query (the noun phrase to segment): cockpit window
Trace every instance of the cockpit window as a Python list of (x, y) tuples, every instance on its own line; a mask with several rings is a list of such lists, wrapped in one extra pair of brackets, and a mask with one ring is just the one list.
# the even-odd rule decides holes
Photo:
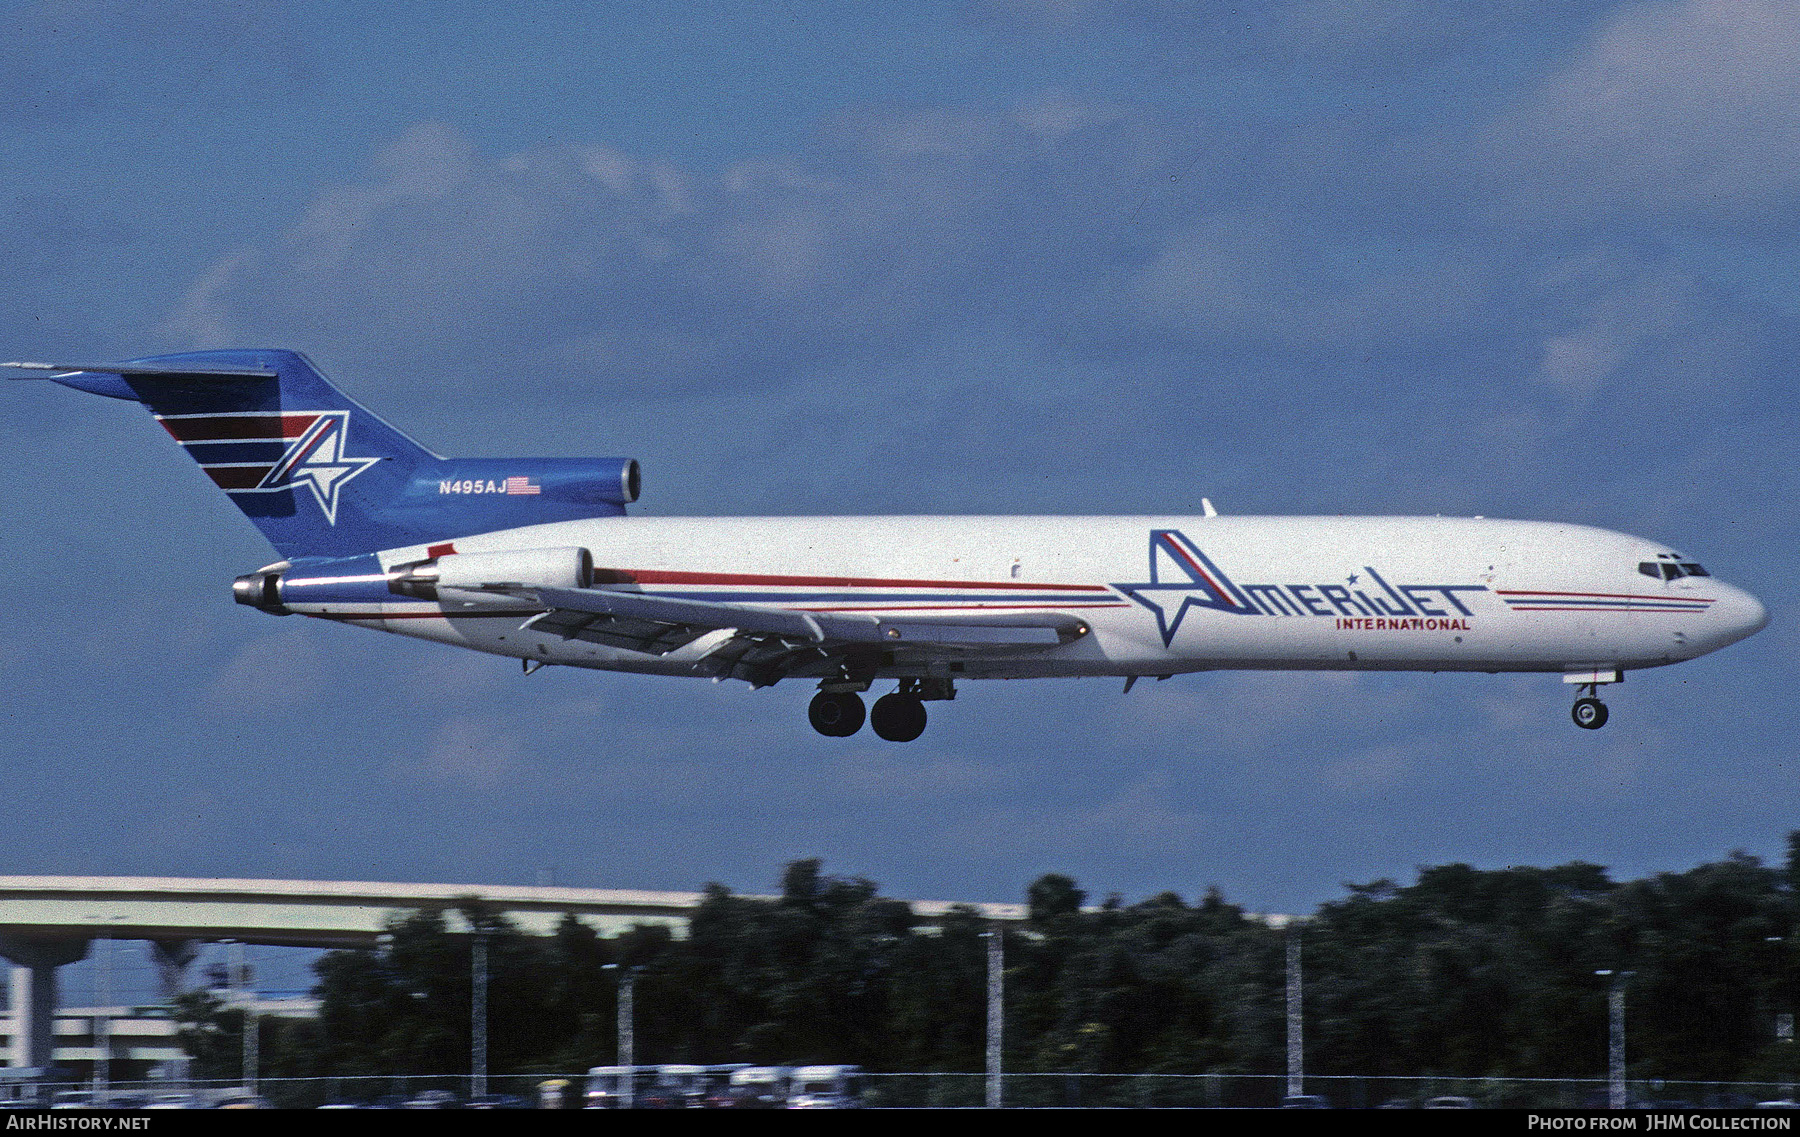
[(1698, 563), (1660, 560), (1640, 562), (1638, 566), (1639, 573), (1655, 579), (1674, 580), (1686, 576), (1705, 577), (1711, 575)]

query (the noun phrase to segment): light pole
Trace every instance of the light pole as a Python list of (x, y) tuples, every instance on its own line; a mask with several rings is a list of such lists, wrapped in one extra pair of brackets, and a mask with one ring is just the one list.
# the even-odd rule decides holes
[(986, 1108), (997, 1109), (1002, 1107), (1003, 1001), (1003, 932), (995, 923), (982, 935), (987, 941), (987, 1018), (986, 1041)]
[(1765, 942), (1773, 946), (1775, 960), (1772, 1001), (1774, 1008), (1787, 1007), (1787, 1010), (1774, 1010), (1775, 1038), (1782, 1047), (1781, 1069), (1784, 1079), (1781, 1088), (1782, 1101), (1794, 1100), (1794, 1086), (1790, 1079), (1793, 1064), (1791, 1047), (1794, 1042), (1794, 1015), (1791, 1002), (1788, 997), (1789, 987), (1785, 980), (1785, 956), (1787, 937), (1775, 935), (1765, 937)]
[(1303, 1054), (1303, 1000), (1300, 920), (1289, 916), (1283, 927), (1286, 953), (1286, 986), (1287, 1096), (1296, 1097), (1304, 1094)]
[(605, 964), (603, 970), (616, 972), (618, 980), (617, 1031), (617, 1063), (622, 1067), (620, 1093), (621, 1108), (633, 1109), (635, 1090), (634, 988), (637, 974), (643, 969), (639, 966), (623, 967), (617, 964)]
[(1597, 976), (1609, 977), (1609, 1108), (1620, 1110), (1627, 1108), (1624, 1036), (1624, 991), (1626, 982), (1635, 975), (1634, 971), (1604, 969), (1594, 971)]
[(477, 929), (474, 939), (472, 952), (471, 1057), (472, 1078), (471, 1097), (484, 1097), (487, 1093), (487, 1050), (488, 954), (487, 932)]
[(91, 1032), (96, 1055), (92, 1072), (90, 1096), (95, 1106), (103, 1106), (110, 1095), (110, 1060), (112, 1048), (111, 1016), (112, 988), (112, 955), (113, 939), (111, 921), (126, 919), (122, 916), (94, 916), (101, 926), (100, 940), (96, 953), (94, 1013), (91, 1024)]
[(260, 1056), (259, 1052), (260, 1026), (255, 1005), (255, 996), (250, 967), (247, 960), (247, 945), (241, 941), (233, 939), (224, 941), (229, 946), (228, 961), (229, 988), (242, 1013), (241, 1056), (243, 1082), (246, 1089), (254, 1095), (258, 1082)]

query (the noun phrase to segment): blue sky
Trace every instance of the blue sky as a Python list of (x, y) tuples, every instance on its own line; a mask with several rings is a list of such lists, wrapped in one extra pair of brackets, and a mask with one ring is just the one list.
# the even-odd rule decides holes
[(899, 895), (1006, 901), (1044, 871), (1068, 872), (1099, 896), (1208, 887), (1258, 910), (1303, 910), (1359, 882), (1453, 859), (1489, 866), (1593, 860), (1626, 875), (1681, 869), (1737, 847), (1774, 857), (1800, 816), (1793, 747), (1799, 654), (1782, 568), (1796, 542), (1796, 409), (1790, 363), (1800, 345), (1800, 16), (1786, 5), (1730, 0), (1529, 5), (1313, 0), (1238, 6), (1134, 0), (980, 0), (909, 4), (149, 4), (77, 0), (0, 6), (0, 338), (9, 358), (120, 358), (191, 347), (275, 345), (303, 350), (368, 405), (446, 455), (635, 454), (647, 471), (641, 513), (1188, 513), (1207, 495), (1226, 513), (1488, 514), (1585, 522), (1667, 541), (1763, 597), (1775, 622), (1751, 641), (1686, 666), (1631, 675), (1603, 732), (1576, 731), (1554, 677), (1197, 675), (1120, 694), (1113, 682), (969, 683), (917, 744), (825, 740), (804, 726), (805, 684), (771, 690), (516, 667), (432, 645), (259, 615), (229, 603), (230, 578), (274, 557), (138, 408), (36, 383), (0, 390), (0, 665), (7, 871), (340, 878), (769, 889), (784, 860), (813, 855)]

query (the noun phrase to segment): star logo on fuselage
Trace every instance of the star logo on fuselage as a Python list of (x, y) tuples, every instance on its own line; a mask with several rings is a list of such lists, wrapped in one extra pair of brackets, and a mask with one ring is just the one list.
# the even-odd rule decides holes
[(271, 469), (257, 489), (269, 490), (307, 486), (329, 523), (334, 525), (341, 490), (352, 479), (381, 460), (377, 458), (347, 457), (344, 452), (349, 416), (348, 410), (322, 413), (288, 449), (281, 460)]
[(1178, 530), (1153, 530), (1149, 542), (1149, 582), (1114, 584), (1114, 588), (1155, 615), (1163, 645), (1169, 647), (1188, 612), (1195, 607), (1237, 614), (1260, 614), (1225, 575), (1196, 546)]

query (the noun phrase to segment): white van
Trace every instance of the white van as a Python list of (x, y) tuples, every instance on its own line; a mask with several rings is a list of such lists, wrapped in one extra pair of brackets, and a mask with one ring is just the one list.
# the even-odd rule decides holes
[(862, 1101), (862, 1072), (859, 1066), (841, 1065), (800, 1066), (793, 1070), (790, 1078), (787, 1109), (828, 1109), (861, 1107)]
[(729, 1093), (732, 1106), (736, 1108), (785, 1108), (787, 1104), (789, 1079), (792, 1071), (789, 1067), (753, 1067), (735, 1070), (730, 1076)]

